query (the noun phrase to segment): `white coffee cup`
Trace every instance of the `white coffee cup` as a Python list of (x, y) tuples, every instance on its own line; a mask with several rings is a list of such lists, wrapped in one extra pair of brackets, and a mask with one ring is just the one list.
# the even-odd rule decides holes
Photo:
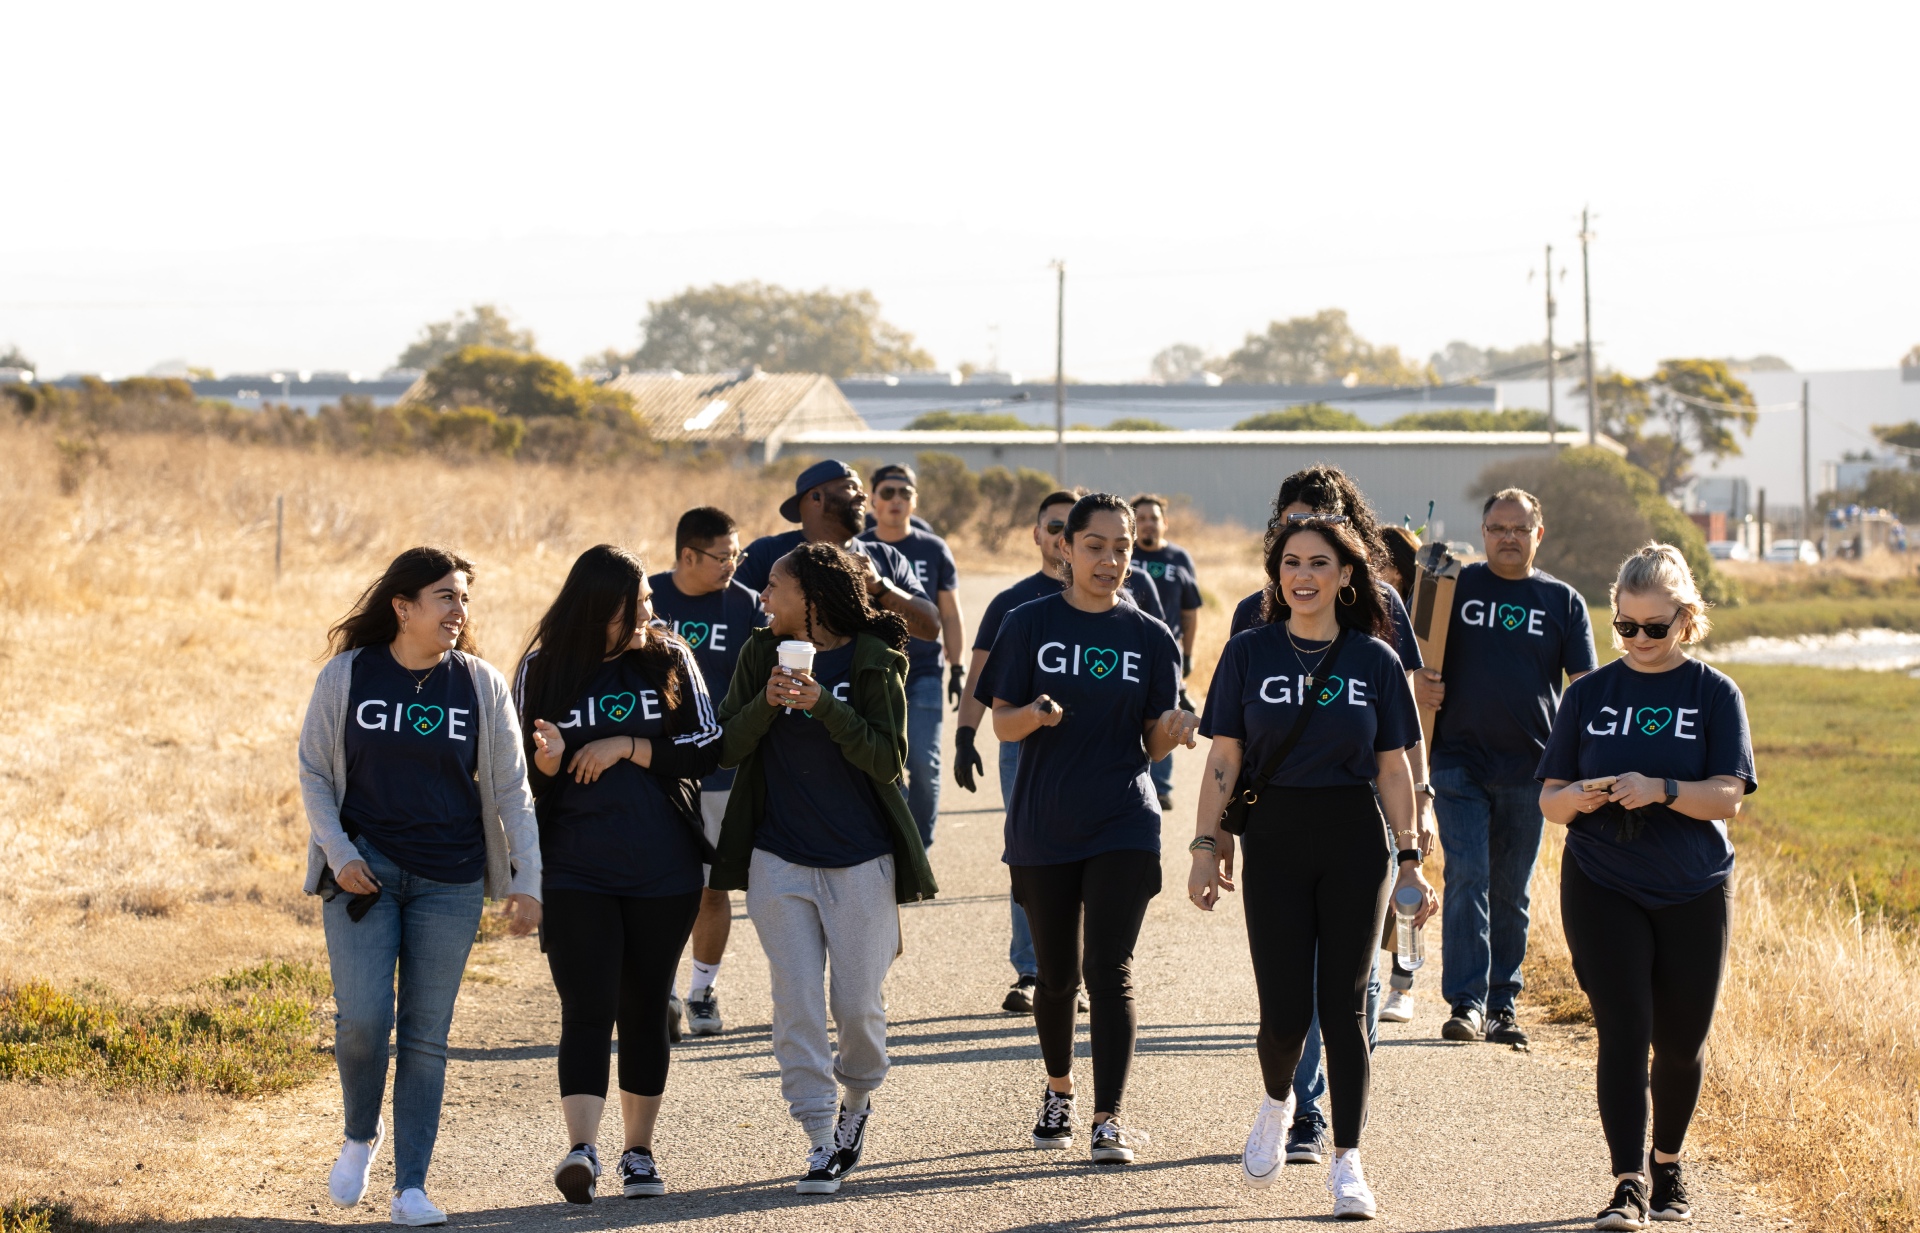
[(817, 651), (813, 643), (802, 640), (786, 640), (777, 645), (778, 662), (782, 667), (794, 672), (810, 672)]

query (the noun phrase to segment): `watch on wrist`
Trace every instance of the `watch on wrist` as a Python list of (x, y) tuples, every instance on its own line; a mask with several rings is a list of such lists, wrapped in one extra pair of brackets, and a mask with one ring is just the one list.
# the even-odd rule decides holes
[(1669, 777), (1663, 780), (1666, 795), (1662, 803), (1666, 806), (1671, 806), (1677, 801), (1679, 793), (1679, 785), (1676, 779)]
[(1414, 847), (1400, 850), (1396, 855), (1395, 861), (1397, 865), (1410, 861), (1417, 865), (1423, 865), (1423, 858), (1418, 848)]
[(1421, 782), (1414, 785), (1414, 790), (1417, 795), (1426, 797), (1430, 802), (1436, 798), (1436, 793), (1430, 782)]

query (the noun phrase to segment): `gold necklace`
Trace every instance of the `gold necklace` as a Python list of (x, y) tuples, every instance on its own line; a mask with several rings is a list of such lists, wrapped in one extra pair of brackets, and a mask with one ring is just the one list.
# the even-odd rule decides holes
[[(1313, 689), (1317, 671), (1332, 648), (1332, 641), (1322, 651), (1312, 670), (1306, 672), (1305, 681), (1308, 692)], [(1290, 620), (1283, 622), (1283, 629), (1300, 665), (1305, 669), (1304, 654), (1291, 633)], [(1336, 640), (1339, 633), (1336, 628)]]
[[(426, 673), (415, 679), (415, 691), (417, 695), (422, 692), (425, 684), (442, 662), (437, 660), (426, 672)], [(414, 677), (412, 670), (406, 669), (404, 665), (400, 665), (410, 678)]]

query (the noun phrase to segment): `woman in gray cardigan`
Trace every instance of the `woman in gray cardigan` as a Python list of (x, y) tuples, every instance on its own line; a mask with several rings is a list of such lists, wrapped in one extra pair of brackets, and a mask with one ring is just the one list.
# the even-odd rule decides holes
[(343, 1208), (359, 1204), (385, 1130), (381, 1119), (389, 1036), (399, 1029), (394, 1084), (395, 1181), (390, 1209), (391, 1223), (412, 1226), (444, 1224), (446, 1217), (423, 1190), (442, 1107), (448, 1034), (454, 1005), (485, 897), (505, 898), (509, 932), (525, 935), (539, 924), (541, 872), (538, 836), (517, 720), (506, 679), (476, 654), (467, 622), (472, 564), (445, 549), (422, 547), (402, 552), (330, 633), (331, 657), (319, 674), (299, 742), (300, 779), (311, 833), (306, 891), (324, 898), (323, 918), (337, 1009), (335, 1053), (343, 1091), (346, 1139), (329, 1181), (330, 1196)]

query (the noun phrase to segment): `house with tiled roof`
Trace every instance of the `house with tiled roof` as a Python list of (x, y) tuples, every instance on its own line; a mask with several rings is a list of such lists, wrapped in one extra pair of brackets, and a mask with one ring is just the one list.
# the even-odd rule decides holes
[(820, 431), (864, 431), (869, 427), (831, 378), (816, 373), (768, 373), (751, 366), (725, 374), (683, 374), (675, 371), (626, 373), (608, 380), (607, 387), (629, 394), (654, 439), (663, 442), (745, 442), (762, 449), (769, 460), (797, 433)]

